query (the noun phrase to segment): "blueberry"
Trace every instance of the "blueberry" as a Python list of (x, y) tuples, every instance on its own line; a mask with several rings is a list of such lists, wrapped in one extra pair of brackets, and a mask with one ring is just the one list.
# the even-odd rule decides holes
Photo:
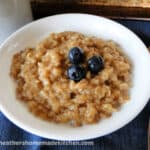
[(97, 73), (103, 69), (104, 67), (104, 62), (102, 58), (103, 57), (98, 56), (95, 56), (91, 57), (88, 61), (88, 66), (89, 70), (93, 73)]
[(80, 81), (81, 79), (85, 78), (86, 72), (84, 67), (77, 65), (73, 65), (69, 67), (67, 71), (67, 75), (69, 79), (76, 81)]
[(74, 64), (78, 64), (82, 62), (83, 62), (84, 55), (82, 50), (81, 49), (77, 47), (74, 47), (70, 49), (68, 57), (69, 57), (70, 62)]

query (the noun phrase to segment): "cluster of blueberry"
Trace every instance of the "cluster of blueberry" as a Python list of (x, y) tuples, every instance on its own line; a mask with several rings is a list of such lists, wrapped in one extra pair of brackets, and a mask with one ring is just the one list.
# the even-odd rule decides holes
[[(83, 51), (78, 47), (74, 47), (70, 49), (69, 54), (68, 56), (70, 61), (73, 64), (68, 68), (67, 73), (67, 75), (69, 79), (76, 81), (76, 82), (81, 80), (81, 79), (85, 78), (86, 74), (86, 68), (82, 67), (84, 66), (79, 65), (84, 62), (85, 58)], [(87, 69), (92, 72), (90, 73), (96, 74), (104, 68), (104, 62), (101, 56), (92, 56), (92, 57), (88, 59), (87, 64)]]

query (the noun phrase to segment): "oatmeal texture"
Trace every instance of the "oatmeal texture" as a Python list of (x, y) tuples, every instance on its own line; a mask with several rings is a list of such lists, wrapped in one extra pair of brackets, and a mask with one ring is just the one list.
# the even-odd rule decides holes
[[(10, 76), (14, 79), (17, 86), (16, 91), (17, 98), (27, 104), (28, 107), (31, 112), (42, 119), (58, 123), (68, 123), (74, 126), (78, 126), (86, 124), (90, 124), (98, 122), (100, 119), (110, 117), (114, 111), (119, 110), (120, 106), (124, 103), (129, 100), (129, 89), (131, 86), (131, 65), (129, 61), (126, 56), (122, 53), (121, 49), (117, 44), (112, 41), (105, 41), (101, 39), (94, 37), (89, 37), (77, 32), (63, 32), (59, 33), (54, 33), (50, 34), (48, 38), (45, 39), (41, 42), (34, 48), (27, 48), (18, 53), (13, 56), (11, 67)], [(88, 72), (87, 70), (86, 77), (79, 82), (75, 82), (68, 79), (66, 73), (67, 69), (70, 65), (68, 58), (68, 53), (71, 47), (80, 47), (84, 52), (86, 59), (83, 65), (86, 67), (86, 63), (88, 59), (94, 55), (99, 55), (103, 58), (105, 65), (104, 69), (96, 75), (91, 74), (89, 70)]]

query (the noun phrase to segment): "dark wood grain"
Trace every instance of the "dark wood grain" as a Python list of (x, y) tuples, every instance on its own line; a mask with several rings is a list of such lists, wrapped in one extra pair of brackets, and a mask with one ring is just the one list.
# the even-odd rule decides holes
[(150, 0), (30, 0), (33, 2), (44, 3), (48, 2), (49, 3), (61, 3), (65, 4), (69, 3), (81, 5), (81, 4), (86, 5), (84, 4), (89, 5), (97, 5), (101, 6), (99, 5), (104, 6), (117, 6), (132, 7), (143, 7), (147, 8), (149, 7), (150, 9)]
[(33, 12), (34, 18), (37, 19), (43, 17), (60, 13), (82, 13), (87, 13), (99, 15), (114, 18), (124, 18), (131, 19), (129, 18), (144, 19), (149, 20), (150, 18), (150, 8), (139, 7), (135, 7), (111, 6), (107, 6), (95, 5), (94, 3), (90, 5), (88, 4), (74, 3), (68, 2), (62, 3), (55, 1), (56, 2), (46, 1), (32, 1), (31, 4)]

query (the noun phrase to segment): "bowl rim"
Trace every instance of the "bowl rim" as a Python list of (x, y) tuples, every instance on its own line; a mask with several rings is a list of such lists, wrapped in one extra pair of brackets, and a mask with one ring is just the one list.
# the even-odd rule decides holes
[[(58, 137), (54, 135), (49, 136), (47, 133), (47, 135), (40, 131), (34, 128), (28, 126), (20, 120), (18, 120), (7, 110), (0, 104), (0, 111), (13, 123), (17, 126), (25, 131), (26, 131), (35, 135), (45, 138), (51, 139), (64, 141), (65, 140), (69, 141), (86, 140), (93, 139), (107, 135), (112, 133), (120, 129), (129, 123), (138, 116), (138, 115), (144, 108), (148, 102), (150, 96), (147, 95), (147, 101), (145, 101), (144, 105), (141, 107), (135, 115), (127, 119), (129, 120), (127, 121), (120, 126), (115, 128), (111, 130), (111, 132), (103, 134), (104, 135), (100, 135), (92, 134), (89, 138), (89, 136), (85, 138), (86, 137), (81, 137), (76, 139), (76, 138), (71, 139), (67, 139), (63, 137), (60, 136)], [(132, 31), (126, 27), (119, 23), (110, 19), (100, 16), (84, 13), (64, 13), (62, 14), (58, 14), (50, 16), (45, 17), (31, 22), (23, 26), (8, 37), (0, 46), (0, 52), (5, 44), (19, 33), (32, 25), (38, 22), (40, 22), (46, 19), (50, 19), (48, 18), (63, 16), (63, 17), (68, 16), (77, 15), (93, 17), (100, 18), (104, 20), (105, 21), (109, 21), (111, 23), (118, 25), (128, 31), (142, 43), (145, 48), (146, 49), (147, 49), (145, 45), (141, 39)], [(148, 52), (149, 56), (150, 56), (150, 55)]]

